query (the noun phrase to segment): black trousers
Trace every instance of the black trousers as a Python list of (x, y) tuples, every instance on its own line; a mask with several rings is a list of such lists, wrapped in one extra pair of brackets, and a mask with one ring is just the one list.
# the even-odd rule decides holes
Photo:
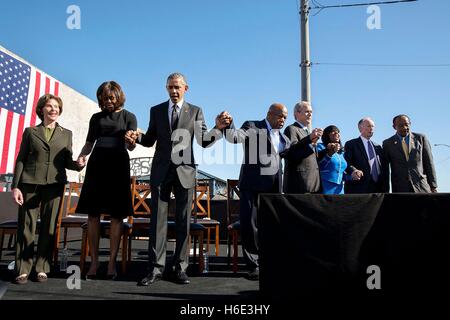
[[(249, 270), (259, 267), (259, 256), (258, 233), (257, 212), (258, 198), (260, 193), (280, 193), (278, 179), (276, 179), (272, 187), (265, 191), (258, 191), (246, 189), (241, 189), (240, 208), (241, 239), (243, 255), (246, 265)], [(256, 181), (254, 185), (258, 185)]]

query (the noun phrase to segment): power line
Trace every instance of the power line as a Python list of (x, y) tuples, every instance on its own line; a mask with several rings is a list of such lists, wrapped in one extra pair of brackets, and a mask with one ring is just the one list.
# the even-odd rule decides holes
[(343, 66), (347, 66), (366, 67), (450, 67), (450, 63), (448, 64), (380, 64), (358, 63), (345, 63), (325, 62), (319, 62), (315, 63), (311, 63), (311, 65), (324, 65)]
[(310, 7), (310, 9), (317, 9), (321, 10), (329, 8), (336, 8), (351, 7), (362, 6), (377, 5), (392, 4), (408, 2), (415, 2), (419, 0), (397, 0), (395, 1), (382, 1), (365, 3), (347, 4), (334, 5), (324, 6), (317, 2), (318, 1), (312, 1), (315, 5), (315, 7)]

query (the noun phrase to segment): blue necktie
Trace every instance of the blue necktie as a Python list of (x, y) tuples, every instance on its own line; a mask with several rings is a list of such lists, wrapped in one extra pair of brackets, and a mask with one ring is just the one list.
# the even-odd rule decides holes
[(375, 151), (373, 146), (371, 142), (369, 140), (368, 142), (368, 148), (369, 160), (371, 164), (371, 175), (374, 181), (377, 182), (379, 173), (378, 174), (377, 161)]

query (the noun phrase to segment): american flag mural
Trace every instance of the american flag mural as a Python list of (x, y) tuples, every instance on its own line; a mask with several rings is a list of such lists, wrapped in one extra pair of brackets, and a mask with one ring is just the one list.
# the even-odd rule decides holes
[(23, 132), (26, 127), (34, 126), (40, 122), (35, 112), (35, 108), (39, 97), (46, 93), (51, 93), (58, 96), (60, 83), (32, 66), (18, 60), (0, 49), (0, 174), (13, 173), (15, 160), (19, 150)]

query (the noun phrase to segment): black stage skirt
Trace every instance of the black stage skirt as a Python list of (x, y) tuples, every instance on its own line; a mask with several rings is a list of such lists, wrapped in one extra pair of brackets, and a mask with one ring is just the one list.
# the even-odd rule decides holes
[(132, 204), (130, 184), (130, 161), (128, 153), (125, 148), (109, 148), (95, 147), (89, 159), (86, 170), (86, 174), (76, 212), (88, 214), (91, 216), (97, 216), (105, 214), (115, 218), (122, 219), (132, 214)]

